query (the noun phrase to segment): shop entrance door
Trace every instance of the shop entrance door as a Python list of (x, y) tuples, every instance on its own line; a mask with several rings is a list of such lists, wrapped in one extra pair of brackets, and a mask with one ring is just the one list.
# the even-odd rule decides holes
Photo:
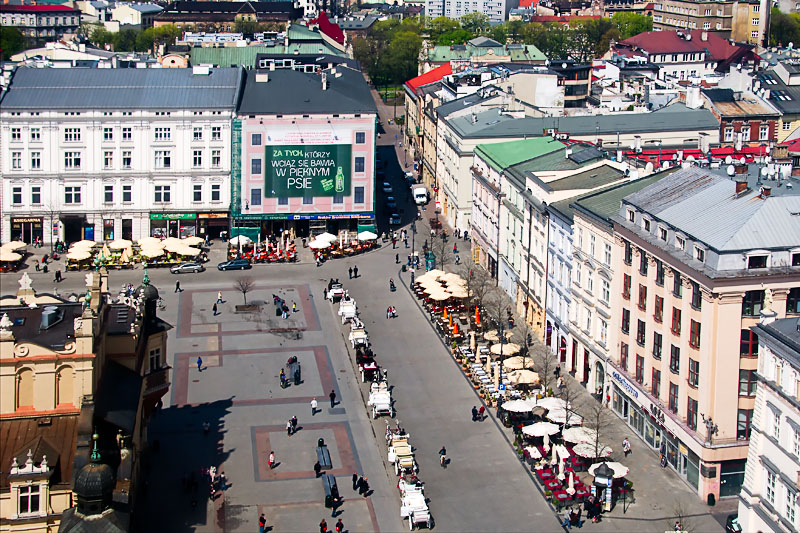
[(62, 222), (64, 230), (64, 241), (67, 243), (79, 242), (83, 237), (82, 231), (83, 229), (84, 220), (79, 218), (63, 218)]

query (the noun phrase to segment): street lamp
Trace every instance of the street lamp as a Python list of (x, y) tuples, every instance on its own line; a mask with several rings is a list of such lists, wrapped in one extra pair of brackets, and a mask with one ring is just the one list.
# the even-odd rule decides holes
[[(498, 390), (503, 384), (502, 380), (503, 378), (503, 345), (505, 340), (504, 333), (504, 325), (501, 320), (499, 323), (499, 335), (498, 335), (500, 346), (499, 354), (498, 381)], [(502, 403), (502, 399), (504, 398), (504, 394), (499, 394), (498, 399), (498, 408)], [(497, 393), (500, 393), (499, 389)]]

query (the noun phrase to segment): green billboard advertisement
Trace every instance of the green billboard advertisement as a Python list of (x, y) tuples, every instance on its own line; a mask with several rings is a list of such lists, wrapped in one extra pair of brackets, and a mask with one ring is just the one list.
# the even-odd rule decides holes
[(265, 197), (315, 197), (322, 196), (349, 195), (351, 188), (351, 146), (347, 144), (329, 144), (327, 145), (279, 145), (266, 147), (265, 168)]

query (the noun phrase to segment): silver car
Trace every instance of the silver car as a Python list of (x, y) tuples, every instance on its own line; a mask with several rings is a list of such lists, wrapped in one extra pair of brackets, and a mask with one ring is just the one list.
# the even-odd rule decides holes
[(170, 272), (174, 274), (193, 273), (203, 272), (205, 269), (203, 265), (199, 263), (195, 262), (187, 262), (182, 264), (174, 266), (170, 268)]

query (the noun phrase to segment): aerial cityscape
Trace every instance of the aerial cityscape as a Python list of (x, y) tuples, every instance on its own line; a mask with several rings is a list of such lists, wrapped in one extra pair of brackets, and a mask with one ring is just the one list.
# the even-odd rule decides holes
[(0, 532), (388, 532), (419, 529), (453, 532), (764, 532), (800, 532), (800, 103), (800, 4), (783, 0), (375, 0), (146, 1), (108, 0), (3, 0), (0, 4)]

